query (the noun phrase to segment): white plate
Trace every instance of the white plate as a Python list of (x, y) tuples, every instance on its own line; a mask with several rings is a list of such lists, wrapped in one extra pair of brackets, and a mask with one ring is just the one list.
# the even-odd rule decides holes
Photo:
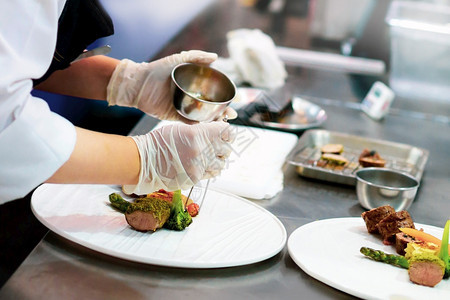
[(268, 211), (257, 205), (244, 199), (212, 190), (208, 190), (204, 203), (199, 214), (188, 228), (180, 232), (161, 229), (153, 233), (144, 233), (133, 230), (127, 223), (123, 214), (109, 206), (109, 194), (120, 191), (119, 187), (102, 185), (66, 185), (44, 184), (34, 192), (31, 202), (32, 209), (37, 218), (52, 231), (74, 242), (97, 251), (116, 257), (137, 262), (166, 266), (188, 268), (213, 268), (237, 266), (258, 262), (276, 255), (285, 245), (287, 238), (286, 230), (280, 221)]
[[(365, 258), (359, 251), (361, 247), (368, 247), (395, 254), (394, 246), (384, 246), (380, 238), (367, 232), (365, 224), (362, 218), (336, 218), (312, 222), (298, 228), (290, 236), (288, 242), (288, 248), (290, 255), (297, 265), (311, 276), (335, 288), (355, 296), (366, 299), (450, 299), (450, 280), (443, 280), (433, 288), (413, 284), (409, 279), (407, 270)], [(415, 223), (416, 228), (422, 228), (428, 233), (441, 238), (443, 233), (442, 228)]]

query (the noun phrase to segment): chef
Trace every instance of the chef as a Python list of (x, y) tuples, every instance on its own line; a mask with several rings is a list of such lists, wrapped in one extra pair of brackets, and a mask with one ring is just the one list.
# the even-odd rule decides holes
[[(113, 34), (113, 23), (96, 0), (13, 0), (0, 3), (0, 126), (0, 204), (25, 196), (41, 183), (90, 183), (127, 185), (129, 191), (140, 193), (149, 192), (162, 188), (170, 190), (188, 188), (200, 180), (218, 175), (225, 164), (224, 160), (230, 153), (229, 143), (232, 139), (227, 123), (221, 121), (204, 124), (184, 124), (189, 122), (178, 115), (173, 107), (170, 89), (170, 73), (173, 67), (184, 62), (210, 64), (217, 58), (216, 54), (195, 50), (183, 52), (149, 63), (137, 63), (126, 59), (121, 61), (104, 56), (94, 56), (71, 63), (86, 47), (98, 38)], [(96, 132), (76, 127), (64, 118), (50, 111), (46, 101), (31, 95), (33, 88), (45, 91), (90, 99), (106, 100), (111, 105), (136, 107), (148, 114), (161, 119), (181, 121), (140, 136), (129, 137)], [(232, 118), (236, 113), (230, 109), (225, 113)]]

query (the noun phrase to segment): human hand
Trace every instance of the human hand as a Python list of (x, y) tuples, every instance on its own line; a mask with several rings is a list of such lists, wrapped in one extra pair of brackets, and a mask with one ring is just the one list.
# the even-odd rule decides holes
[[(182, 63), (193, 63), (207, 65), (213, 62), (217, 59), (217, 54), (198, 50), (190, 50), (176, 54), (148, 63), (137, 63), (127, 59), (122, 60), (115, 69), (107, 87), (107, 100), (110, 105), (118, 105), (122, 106), (135, 107), (152, 116), (164, 120), (178, 120), (188, 123), (196, 123), (185, 118), (178, 114), (173, 104), (173, 92), (171, 88), (171, 73), (173, 68)], [(237, 117), (237, 113), (231, 108), (227, 108), (223, 115), (227, 115), (228, 119), (232, 119)]]
[(139, 182), (137, 186), (124, 186), (124, 191), (129, 194), (146, 194), (162, 188), (167, 190), (188, 189), (200, 180), (218, 176), (225, 165), (226, 158), (231, 154), (231, 143), (235, 137), (228, 123), (220, 121), (208, 123), (201, 123), (190, 125), (179, 123), (168, 125), (140, 136), (132, 136), (139, 151), (141, 163)]

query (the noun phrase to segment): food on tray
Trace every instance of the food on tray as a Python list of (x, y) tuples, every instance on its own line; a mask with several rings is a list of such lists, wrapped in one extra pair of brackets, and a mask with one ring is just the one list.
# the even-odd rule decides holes
[(377, 151), (374, 150), (364, 149), (360, 155), (359, 158), (359, 162), (362, 167), (384, 167), (386, 163), (386, 161), (379, 155)]
[[(391, 254), (365, 247), (361, 247), (360, 252), (373, 260), (390, 264), (407, 269), (411, 282), (421, 285), (432, 287), (436, 285), (443, 279), (449, 278), (450, 274), (449, 235), (450, 220), (447, 221), (444, 230), (442, 241), (435, 237), (420, 230), (415, 229), (411, 217), (407, 211), (392, 212), (380, 220), (376, 226), (383, 239), (383, 244), (391, 244), (394, 239), (396, 250), (400, 255)], [(365, 220), (367, 229), (371, 233), (375, 233), (373, 224), (382, 213), (387, 213), (391, 211), (388, 207), (383, 206), (371, 210), (362, 214), (363, 219)]]
[(192, 216), (198, 215), (199, 206), (190, 199), (181, 194), (180, 190), (173, 192), (167, 192), (163, 190), (149, 194), (145, 197), (138, 198), (131, 202), (124, 199), (117, 193), (113, 193), (109, 195), (111, 205), (124, 213), (128, 224), (133, 228), (139, 231), (154, 231), (163, 227), (172, 230), (182, 231), (192, 223)]
[(389, 215), (393, 213), (395, 213), (395, 209), (392, 207), (388, 205), (384, 206), (383, 206), (376, 208), (370, 210), (362, 213), (362, 215), (361, 215), (364, 220), (366, 224), (367, 229), (369, 233), (379, 233), (378, 228), (378, 223), (383, 219)]
[(341, 144), (327, 144), (321, 147), (321, 152), (323, 153), (340, 154), (343, 152), (344, 148), (345, 147)]
[(341, 166), (346, 165), (348, 162), (348, 160), (344, 157), (341, 155), (326, 153), (321, 156), (321, 160), (323, 160), (329, 163), (334, 165)]
[[(344, 146), (341, 144), (326, 144), (319, 148), (321, 153), (320, 159), (315, 162), (315, 165), (319, 167), (328, 168), (330, 167), (337, 170), (341, 170), (346, 167), (357, 168), (358, 164), (362, 167), (385, 167), (386, 161), (374, 150), (364, 149), (360, 155), (358, 161), (358, 163), (354, 162), (350, 163), (350, 162), (346, 157), (342, 155), (344, 152)], [(352, 156), (350, 154), (345, 156)]]

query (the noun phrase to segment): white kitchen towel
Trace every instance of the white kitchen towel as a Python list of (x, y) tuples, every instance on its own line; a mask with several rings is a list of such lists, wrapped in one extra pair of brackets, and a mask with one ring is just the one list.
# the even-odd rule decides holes
[[(272, 198), (283, 189), (284, 174), (282, 168), (285, 162), (286, 157), (292, 148), (296, 145), (298, 138), (295, 134), (245, 126), (231, 125), (236, 132), (236, 138), (232, 145), (232, 152), (222, 173), (217, 177), (210, 180), (209, 187), (243, 197), (259, 200)], [(161, 127), (171, 123), (170, 121), (161, 121), (155, 128)], [(204, 186), (203, 181), (200, 185)]]
[(284, 85), (287, 75), (284, 64), (278, 56), (275, 45), (272, 38), (258, 29), (249, 29), (243, 28), (227, 32), (227, 46), (230, 58), (219, 58), (212, 66), (222, 71), (231, 77), (236, 84), (240, 84), (242, 82), (246, 82), (250, 84), (254, 87), (269, 89), (274, 89)]

